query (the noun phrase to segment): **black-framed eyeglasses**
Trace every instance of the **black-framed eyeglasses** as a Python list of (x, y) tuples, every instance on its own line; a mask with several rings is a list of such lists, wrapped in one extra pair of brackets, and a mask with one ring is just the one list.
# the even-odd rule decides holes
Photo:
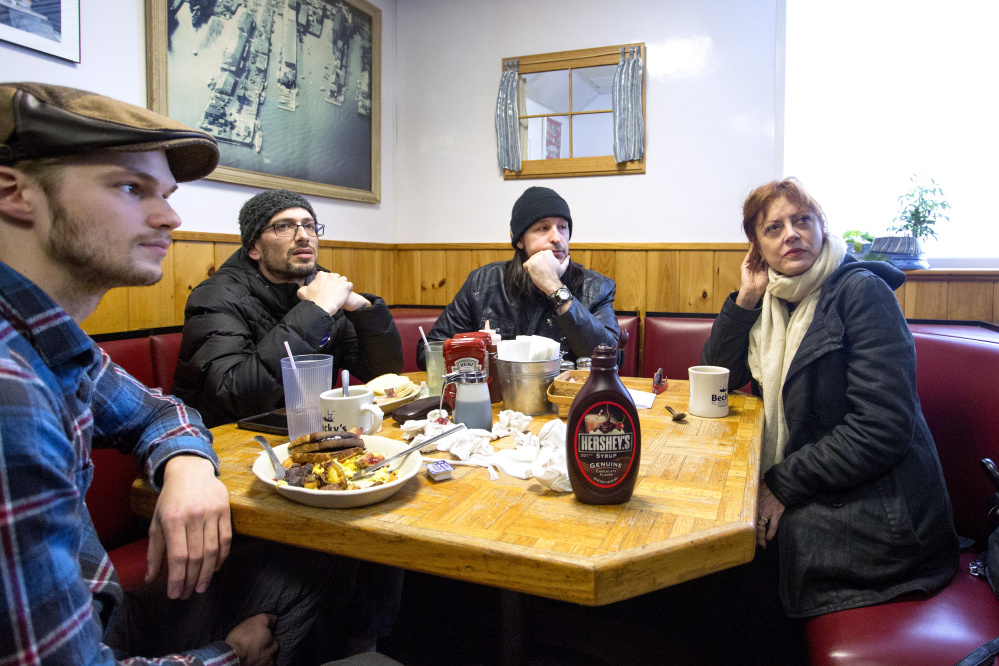
[(307, 235), (314, 237), (323, 236), (325, 225), (314, 222), (301, 223), (301, 224), (286, 222), (280, 222), (265, 227), (263, 231), (267, 229), (272, 229), (275, 236), (280, 237), (293, 237), (297, 234), (299, 226), (303, 229)]

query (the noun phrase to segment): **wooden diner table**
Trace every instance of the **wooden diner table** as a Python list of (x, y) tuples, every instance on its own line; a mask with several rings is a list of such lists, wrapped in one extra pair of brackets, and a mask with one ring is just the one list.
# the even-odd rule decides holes
[[(212, 429), (223, 481), (229, 490), (233, 528), (236, 533), (400, 567), (406, 569), (579, 604), (598, 606), (634, 597), (752, 560), (754, 552), (754, 529), (763, 416), (762, 403), (755, 397), (735, 392), (730, 395), (730, 414), (721, 420), (687, 416), (686, 422), (672, 422), (664, 405), (687, 412), (688, 383), (670, 379), (667, 391), (657, 396), (651, 409), (639, 410), (642, 432), (640, 477), (629, 503), (594, 507), (576, 501), (572, 493), (551, 492), (534, 479), (523, 480), (503, 475), (494, 482), (484, 467), (456, 466), (452, 479), (434, 483), (423, 469), (386, 502), (353, 509), (324, 509), (305, 506), (282, 497), (253, 476), (251, 465), (261, 452), (250, 432), (229, 424)], [(132, 504), (137, 514), (151, 517), (157, 496), (149, 483), (141, 478), (133, 485)], [(387, 414), (380, 435), (401, 440), (400, 429)], [(651, 378), (622, 378), (628, 388), (651, 391)], [(557, 414), (534, 417), (529, 428), (535, 434)], [(512, 436), (492, 442), (495, 449), (514, 447)], [(286, 442), (286, 437), (266, 436), (274, 446)], [(451, 454), (435, 452), (432, 456), (451, 459)], [(424, 373), (409, 374), (418, 382)], [(494, 404), (494, 418), (502, 406)]]

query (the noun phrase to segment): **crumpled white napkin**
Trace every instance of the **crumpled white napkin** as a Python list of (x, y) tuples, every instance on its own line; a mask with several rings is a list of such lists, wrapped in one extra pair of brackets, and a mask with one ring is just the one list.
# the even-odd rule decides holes
[[(470, 455), (477, 453), (492, 454), (494, 450), (489, 441), (498, 438), (488, 431), (479, 429), (465, 429), (439, 440), (434, 444), (427, 445), (433, 450), (449, 451), (462, 460), (466, 460)], [(445, 423), (439, 423), (438, 419), (447, 418), (447, 412), (443, 410), (434, 410), (429, 412), (427, 420), (414, 420), (406, 421), (401, 427), (405, 439), (411, 439), (416, 444), (431, 438), (453, 427), (453, 423), (449, 420)], [(420, 451), (427, 452), (426, 447)]]
[(498, 416), (498, 420), (493, 424), (492, 431), (494, 438), (500, 438), (515, 433), (521, 433), (526, 432), (532, 420), (532, 417), (516, 411), (510, 410), (502, 410)]
[(561, 492), (571, 492), (571, 487), (568, 477), (565, 454), (565, 440), (566, 426), (560, 419), (548, 423), (543, 427), (538, 436), (528, 432), (515, 434), (515, 448), (498, 450), (491, 454), (475, 454), (469, 457), (465, 464), (474, 464), (487, 467), (492, 480), (498, 479), (497, 471), (522, 479), (534, 478), (547, 488)]
[[(537, 436), (527, 430), (532, 418), (514, 410), (500, 411), (498, 422), (494, 423), (492, 433), (476, 429), (462, 431), (437, 442), (436, 450), (449, 451), (461, 460), (449, 462), (453, 465), (468, 465), (486, 467), (492, 480), (499, 479), (497, 471), (522, 479), (534, 478), (547, 488), (560, 492), (571, 492), (567, 468), (565, 449), (566, 425), (560, 420), (554, 420), (544, 425)], [(430, 438), (453, 426), (450, 422), (446, 424), (434, 423), (441, 416), (446, 416), (446, 412), (436, 410), (429, 413), (427, 420), (414, 420), (405, 422), (402, 427), (405, 439), (412, 439), (414, 443)], [(515, 448), (496, 450), (487, 442), (509, 434), (514, 437)]]

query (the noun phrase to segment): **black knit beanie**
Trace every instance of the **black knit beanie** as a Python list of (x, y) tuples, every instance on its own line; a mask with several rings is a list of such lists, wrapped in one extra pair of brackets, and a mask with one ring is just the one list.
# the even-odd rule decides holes
[(547, 217), (557, 217), (564, 218), (568, 223), (570, 238), (572, 231), (572, 221), (568, 205), (554, 190), (545, 187), (531, 186), (514, 203), (510, 225), (511, 244), (515, 247), (517, 243), (530, 226), (536, 222)]
[(244, 203), (239, 212), (239, 221), (241, 240), (244, 249), (248, 251), (263, 229), (274, 215), (290, 208), (302, 208), (308, 211), (315, 221), (316, 216), (309, 202), (299, 194), (288, 190), (278, 189), (261, 192)]

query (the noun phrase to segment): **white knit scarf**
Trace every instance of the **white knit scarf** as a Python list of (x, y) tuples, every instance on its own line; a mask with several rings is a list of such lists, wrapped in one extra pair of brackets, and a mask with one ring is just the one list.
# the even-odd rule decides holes
[[(752, 375), (760, 385), (763, 393), (765, 419), (761, 463), (761, 475), (783, 458), (788, 438), (788, 432), (782, 397), (782, 389), (788, 370), (802, 340), (812, 321), (822, 285), (839, 266), (845, 255), (845, 243), (837, 237), (827, 236), (819, 256), (808, 270), (797, 276), (782, 275), (772, 268), (768, 270), (769, 282), (763, 298), (761, 315), (751, 328), (748, 361)], [(798, 304), (792, 314), (788, 314), (788, 302)]]

